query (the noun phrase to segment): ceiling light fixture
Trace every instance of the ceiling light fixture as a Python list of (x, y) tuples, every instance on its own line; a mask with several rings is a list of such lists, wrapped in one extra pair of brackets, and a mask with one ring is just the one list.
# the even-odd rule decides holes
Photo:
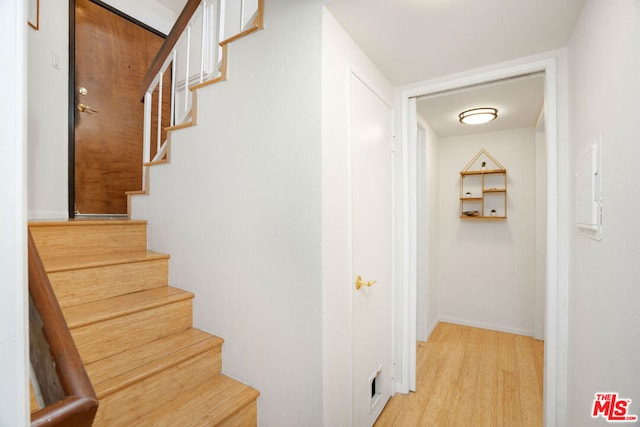
[(493, 120), (497, 118), (497, 109), (489, 107), (485, 107), (481, 108), (476, 108), (464, 111), (459, 114), (459, 119), (460, 123), (473, 125), (486, 123)]

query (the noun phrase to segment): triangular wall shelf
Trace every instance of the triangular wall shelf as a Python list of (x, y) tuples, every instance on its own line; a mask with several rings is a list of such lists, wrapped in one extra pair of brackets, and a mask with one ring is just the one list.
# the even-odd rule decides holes
[(471, 160), (463, 169), (462, 172), (475, 172), (483, 170), (482, 163), (485, 162), (484, 170), (491, 170), (506, 171), (503, 165), (499, 162), (486, 150), (483, 147)]
[(507, 219), (507, 172), (503, 165), (499, 162), (487, 151), (483, 148), (474, 156), (460, 173), (460, 219)]

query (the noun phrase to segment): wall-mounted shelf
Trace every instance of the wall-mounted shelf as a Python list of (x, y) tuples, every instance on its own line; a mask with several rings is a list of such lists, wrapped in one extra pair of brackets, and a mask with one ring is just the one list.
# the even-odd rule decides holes
[(482, 149), (465, 167), (460, 173), (460, 218), (467, 220), (503, 220), (507, 218), (507, 171), (497, 160), (486, 151)]

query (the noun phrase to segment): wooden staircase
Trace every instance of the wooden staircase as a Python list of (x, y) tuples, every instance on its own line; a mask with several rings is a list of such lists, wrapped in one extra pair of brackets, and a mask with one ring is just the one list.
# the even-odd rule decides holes
[(32, 222), (29, 226), (65, 318), (99, 400), (99, 407), (93, 426), (253, 426), (257, 424), (256, 402), (259, 392), (222, 374), (222, 339), (192, 327), (192, 293), (168, 286), (168, 255), (147, 250), (147, 221), (119, 220), (71, 220), (48, 222)]

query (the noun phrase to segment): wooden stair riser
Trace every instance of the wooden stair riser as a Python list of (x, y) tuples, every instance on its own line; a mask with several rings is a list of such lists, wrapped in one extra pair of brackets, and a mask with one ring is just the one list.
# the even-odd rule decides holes
[(161, 408), (186, 393), (194, 387), (208, 381), (212, 381), (219, 372), (220, 363), (215, 360), (218, 356), (209, 352), (207, 352), (182, 362), (163, 372), (140, 381), (122, 390), (107, 396), (100, 398), (100, 405), (93, 426), (95, 427), (104, 426), (109, 427), (127, 425), (135, 418), (144, 416), (155, 409)]
[(167, 285), (168, 271), (168, 258), (154, 260), (113, 265), (49, 273), (48, 275), (61, 307), (67, 307), (155, 288)]
[(191, 327), (192, 323), (192, 303), (190, 299), (165, 305), (70, 329), (84, 363), (87, 364), (134, 347)]
[[(136, 427), (173, 427), (179, 425), (188, 425), (191, 427), (209, 427), (213, 426), (220, 427), (253, 427), (257, 426), (257, 403), (255, 395), (250, 402), (245, 405), (240, 407), (236, 410), (224, 420), (221, 422), (216, 422), (214, 414), (209, 413), (194, 421), (194, 415), (203, 409), (198, 407), (191, 416), (185, 416), (183, 421), (176, 421), (174, 417), (168, 418), (172, 415), (169, 413), (167, 417), (161, 417), (151, 420), (143, 417), (135, 422)], [(233, 399), (229, 401), (234, 404), (236, 403)]]
[(99, 221), (95, 222), (79, 221), (62, 223), (31, 223), (29, 227), (37, 246), (44, 264), (47, 268), (47, 260), (62, 256), (82, 256), (92, 254), (109, 254), (133, 251), (146, 251), (147, 243), (146, 221)]
[(136, 419), (134, 423), (137, 427), (178, 426), (219, 426), (223, 425), (232, 426), (256, 426), (255, 409), (255, 404), (260, 392), (231, 378), (221, 374), (209, 383), (203, 384), (164, 407), (152, 413)]
[[(255, 398), (252, 401), (237, 411), (223, 422), (218, 424), (217, 427), (253, 427), (257, 426), (257, 402)], [(205, 418), (199, 426), (204, 427), (211, 425), (206, 418)]]
[(135, 347), (113, 356), (87, 365), (87, 371), (99, 397), (104, 397), (150, 376), (166, 370), (188, 359), (209, 351), (213, 356), (212, 361), (217, 372), (221, 371), (221, 351), (223, 340), (199, 330), (192, 328), (186, 330), (141, 346)]

